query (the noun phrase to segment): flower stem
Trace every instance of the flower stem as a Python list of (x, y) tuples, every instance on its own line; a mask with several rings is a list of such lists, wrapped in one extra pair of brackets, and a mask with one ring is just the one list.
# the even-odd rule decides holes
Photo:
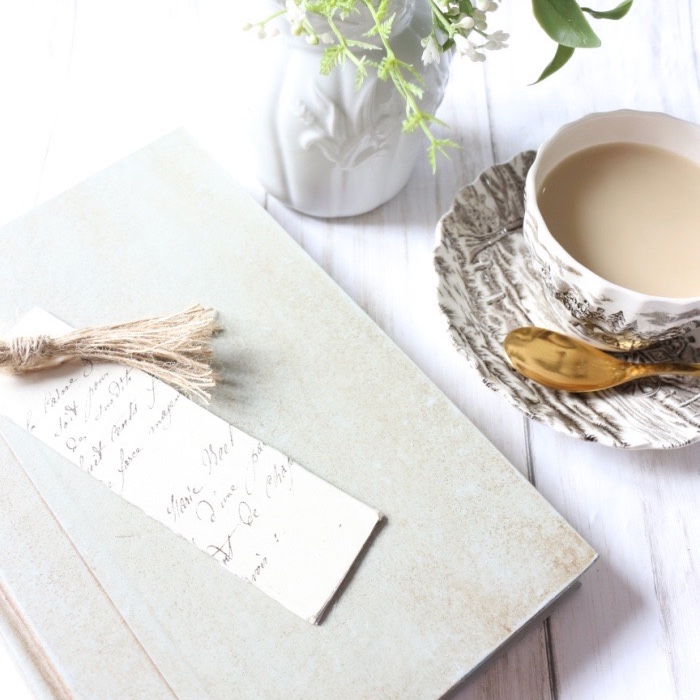
[(343, 55), (347, 57), (356, 67), (359, 70), (364, 71), (364, 66), (362, 61), (354, 53), (349, 47), (347, 41), (337, 26), (332, 16), (328, 16), (326, 19), (330, 28), (343, 51)]
[(394, 86), (406, 103), (406, 119), (403, 127), (417, 128), (419, 127), (428, 139), (433, 171), (436, 167), (434, 156), (437, 150), (444, 152), (443, 146), (449, 142), (439, 142), (430, 128), (430, 123), (436, 120), (421, 109), (416, 98), (416, 92), (422, 93), (422, 88), (406, 78), (404, 72), (408, 66), (397, 58), (382, 27), (382, 22), (371, 0), (362, 0), (374, 20), (378, 35), (385, 52), (385, 57), (382, 63), (388, 67), (388, 74)]

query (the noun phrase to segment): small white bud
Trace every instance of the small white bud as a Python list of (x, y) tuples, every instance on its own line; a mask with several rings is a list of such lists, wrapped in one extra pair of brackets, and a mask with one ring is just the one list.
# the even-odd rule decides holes
[(455, 26), (461, 29), (468, 30), (472, 29), (474, 27), (475, 23), (474, 19), (470, 16), (465, 14), (456, 24)]

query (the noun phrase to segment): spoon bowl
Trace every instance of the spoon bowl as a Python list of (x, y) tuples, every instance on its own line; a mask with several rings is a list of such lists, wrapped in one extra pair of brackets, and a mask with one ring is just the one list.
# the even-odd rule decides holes
[(636, 379), (664, 374), (700, 376), (700, 364), (675, 362), (653, 363), (638, 363), (627, 361), (606, 353), (584, 342), (558, 332), (536, 327), (523, 327), (511, 331), (504, 340), (504, 349), (513, 367), (523, 375), (547, 387), (572, 392), (590, 392), (611, 388)]

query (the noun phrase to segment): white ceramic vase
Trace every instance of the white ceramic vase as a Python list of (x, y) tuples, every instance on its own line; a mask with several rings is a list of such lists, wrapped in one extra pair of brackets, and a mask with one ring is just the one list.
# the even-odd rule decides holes
[[(348, 61), (325, 76), (320, 74), (320, 60), (325, 46), (309, 46), (304, 40), (287, 34), (262, 42), (259, 103), (254, 110), (253, 134), (258, 178), (267, 191), (293, 209), (318, 217), (341, 217), (359, 214), (373, 209), (395, 196), (405, 185), (419, 156), (425, 156), (428, 143), (423, 132), (404, 133), (405, 103), (390, 82), (381, 80), (371, 71), (358, 91), (356, 84), (356, 68)], [(391, 40), (393, 49), (399, 58), (412, 64), (421, 72), (424, 92), (420, 105), (425, 112), (434, 113), (443, 97), (449, 70), (449, 56), (443, 56), (440, 64), (423, 65), (421, 40), (430, 33), (431, 17), (427, 0), (393, 0), (396, 16)], [(370, 24), (368, 14), (360, 12), (339, 23), (347, 34), (361, 37)], [(378, 50), (370, 54), (377, 61), (382, 54)], [(280, 6), (279, 0), (270, 0), (273, 5)]]

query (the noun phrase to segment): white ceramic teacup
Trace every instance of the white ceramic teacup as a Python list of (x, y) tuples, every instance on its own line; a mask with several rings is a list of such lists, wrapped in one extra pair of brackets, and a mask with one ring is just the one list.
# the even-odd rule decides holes
[[(541, 146), (526, 179), (524, 234), (535, 269), (541, 277), (545, 295), (557, 319), (566, 330), (600, 347), (615, 350), (625, 350), (643, 348), (687, 333), (700, 325), (700, 296), (684, 297), (660, 296), (638, 292), (608, 281), (586, 267), (567, 252), (545, 222), (539, 206), (537, 195), (547, 175), (566, 158), (587, 148), (604, 144), (627, 143), (656, 146), (694, 161), (700, 169), (700, 126), (664, 114), (626, 110), (592, 114), (563, 127)], [(695, 264), (679, 248), (675, 253), (678, 266)], [(659, 231), (659, 245), (664, 245), (664, 231)], [(697, 271), (700, 290), (700, 267)], [(700, 238), (700, 229), (693, 233)]]

